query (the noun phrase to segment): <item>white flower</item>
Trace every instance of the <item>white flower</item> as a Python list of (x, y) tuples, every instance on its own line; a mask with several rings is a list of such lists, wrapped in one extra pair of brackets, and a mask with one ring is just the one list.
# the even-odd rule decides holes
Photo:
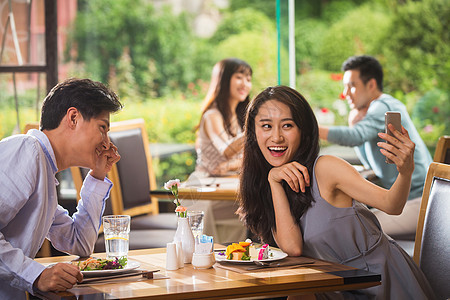
[(180, 180), (178, 179), (172, 179), (174, 180), (170, 180), (164, 184), (164, 188), (167, 190), (172, 190), (172, 188), (175, 184), (178, 188), (180, 185)]

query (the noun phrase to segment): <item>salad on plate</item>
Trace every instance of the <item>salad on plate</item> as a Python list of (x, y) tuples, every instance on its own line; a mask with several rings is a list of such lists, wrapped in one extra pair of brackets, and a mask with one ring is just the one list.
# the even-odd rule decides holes
[(118, 258), (112, 259), (105, 259), (89, 257), (87, 260), (75, 262), (71, 263), (79, 267), (80, 271), (89, 271), (104, 270), (108, 270), (123, 269), (127, 264), (127, 258), (125, 257)]

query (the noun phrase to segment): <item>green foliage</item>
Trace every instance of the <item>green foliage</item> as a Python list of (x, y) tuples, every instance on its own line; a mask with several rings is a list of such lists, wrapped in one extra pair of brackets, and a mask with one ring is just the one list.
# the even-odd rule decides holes
[(450, 83), (448, 79), (450, 74), (450, 30), (450, 6), (448, 0), (424, 0), (422, 1), (407, 1), (405, 5), (399, 6), (396, 14), (393, 18), (390, 28), (386, 32), (382, 49), (385, 59), (385, 69), (389, 81), (393, 88), (408, 92), (416, 89), (423, 93), (435, 87), (445, 90), (450, 90)]
[[(252, 91), (255, 93), (268, 86), (277, 84), (277, 49), (276, 30), (274, 22), (261, 12), (251, 8), (245, 8), (234, 11), (230, 11), (223, 19), (214, 35), (211, 39), (211, 43), (216, 44), (214, 57), (217, 61), (227, 57), (236, 57), (245, 60), (252, 66), (253, 72), (253, 87)], [(286, 70), (288, 69), (287, 60), (285, 60), (282, 65)], [(286, 50), (283, 49), (283, 56), (287, 57)]]
[(117, 121), (138, 118), (142, 118), (145, 120), (150, 143), (184, 143), (193, 144), (195, 141), (195, 133), (194, 129), (200, 119), (200, 101), (194, 100), (173, 99), (166, 98), (164, 99), (149, 99), (145, 101), (132, 103), (125, 103), (124, 108), (121, 112), (112, 116), (112, 121)]
[(381, 37), (384, 37), (385, 33), (390, 22), (390, 15), (382, 6), (372, 3), (368, 3), (354, 9), (347, 13), (344, 18), (333, 24), (323, 38), (318, 58), (321, 68), (330, 71), (339, 71), (342, 63), (345, 60), (350, 56), (355, 55), (368, 54), (373, 55), (377, 54), (379, 44), (382, 44)]
[[(353, 7), (369, 1), (367, 0), (338, 0), (328, 1), (306, 0), (295, 0), (295, 20), (301, 20), (305, 18), (320, 18), (324, 17), (327, 18), (327, 10), (332, 11), (334, 10), (336, 6), (342, 7), (341, 3), (343, 2), (348, 3), (347, 9), (350, 9), (349, 4), (353, 5)], [(271, 19), (275, 20), (276, 16), (276, 1), (246, 0), (231, 0), (229, 10), (232, 11), (244, 8), (251, 8), (264, 13)], [(280, 2), (282, 17), (287, 14), (288, 0), (281, 0)], [(387, 0), (369, 0), (372, 2), (378, 2), (383, 3)], [(397, 0), (388, 0), (392, 2)]]
[(336, 23), (346, 16), (347, 12), (353, 10), (356, 6), (353, 1), (349, 0), (341, 0), (335, 1), (337, 0), (333, 1), (330, 1), (326, 3), (323, 7), (322, 13), (321, 16), (321, 20), (330, 24)]
[[(194, 53), (190, 60), (190, 68), (193, 73), (198, 75), (196, 79), (188, 83), (188, 87), (194, 82), (198, 83), (198, 81), (209, 81), (211, 76), (212, 69), (215, 63), (217, 62), (214, 56), (214, 51), (209, 40), (207, 39), (200, 39), (193, 45), (194, 49)], [(206, 90), (204, 94), (206, 96)]]
[[(188, 83), (197, 79), (197, 75), (191, 70), (191, 59), (195, 53), (193, 45), (197, 42), (191, 32), (191, 28), (186, 15), (181, 13), (179, 16), (174, 16), (169, 9), (165, 9), (162, 14), (158, 16), (158, 25), (155, 29), (157, 39), (156, 43), (148, 46), (147, 51), (156, 62), (156, 68), (161, 77), (157, 82), (160, 86), (160, 95), (170, 94), (170, 89), (182, 89), (186, 87)], [(149, 33), (154, 29), (149, 28)]]
[[(134, 102), (126, 104), (121, 112), (112, 116), (112, 121), (117, 121), (138, 118), (143, 118), (146, 123), (146, 127), (150, 143), (171, 143), (194, 144), (196, 136), (194, 129), (200, 119), (200, 101), (191, 99), (185, 100), (181, 98), (173, 99), (164, 98), (166, 99), (150, 99), (138, 103)], [(164, 183), (170, 179), (177, 178), (181, 180), (186, 180), (188, 175), (194, 171), (195, 167), (196, 154), (191, 152), (184, 152), (186, 153), (175, 154), (168, 158), (161, 159), (155, 158), (153, 164), (158, 186), (161, 187)]]
[(230, 4), (228, 10), (229, 11), (231, 12), (247, 8), (263, 13), (271, 19), (275, 19), (276, 3), (276, 1), (271, 1), (251, 0), (230, 0)]
[(228, 12), (220, 23), (215, 33), (211, 39), (211, 43), (214, 44), (223, 41), (232, 36), (247, 31), (251, 31), (261, 33), (267, 36), (271, 36), (276, 34), (276, 30), (274, 21), (270, 19), (263, 13), (257, 10), (250, 8), (244, 8), (237, 10)]
[(339, 95), (342, 91), (342, 82), (340, 81), (333, 80), (329, 72), (317, 70), (304, 73), (299, 76), (297, 82), (297, 89), (307, 100), (315, 111), (321, 108), (328, 108), (335, 116), (335, 125), (347, 125), (347, 104), (339, 99)]
[(2, 139), (13, 134), (21, 133), (26, 123), (39, 121), (36, 111), (34, 108), (30, 107), (21, 106), (19, 110), (20, 128), (17, 128), (17, 117), (16, 112), (14, 106), (8, 107), (2, 107), (0, 115), (0, 139)]
[[(450, 133), (450, 92), (437, 89), (435, 89), (428, 92), (422, 97), (419, 100), (415, 105), (412, 112), (412, 117), (416, 126), (422, 130), (422, 132), (429, 134), (432, 133), (436, 136), (432, 138), (440, 137), (439, 136)], [(436, 143), (437, 139), (434, 139), (433, 142)]]
[[(141, 93), (145, 93), (155, 88), (159, 95), (168, 93), (173, 89), (182, 89), (190, 82), (198, 78), (191, 67), (191, 59), (195, 53), (195, 39), (192, 35), (188, 17), (184, 14), (174, 16), (168, 7), (156, 12), (148, 1), (138, 0), (124, 0), (120, 1), (106, 0), (93, 0), (85, 3), (78, 15), (72, 33), (73, 40), (69, 41), (68, 49), (77, 46), (78, 52), (77, 60), (85, 63), (86, 68), (93, 78), (104, 82), (108, 79), (111, 67), (118, 69), (118, 64), (125, 48), (128, 48), (134, 75), (137, 85)], [(154, 69), (153, 76), (148, 76), (150, 63), (154, 63)]]
[[(227, 57), (237, 57), (246, 61), (252, 66), (253, 72), (253, 76), (252, 81), (253, 85), (252, 92), (253, 95), (261, 91), (263, 88), (277, 84), (277, 46), (276, 37), (254, 32), (245, 32), (231, 36), (227, 39), (217, 45), (216, 52), (217, 60)], [(284, 60), (284, 69), (287, 70), (287, 60)]]
[[(15, 134), (20, 133), (26, 123), (38, 121), (40, 113), (40, 110), (35, 109), (37, 104), (39, 108), (42, 102), (40, 99), (36, 105), (36, 99), (38, 97), (36, 89), (29, 89), (25, 90), (17, 88), (17, 97), (19, 109), (19, 115), (17, 116), (14, 93), (9, 91), (12, 86), (12, 82), (8, 82), (11, 78), (11, 74), (0, 74), (0, 139)], [(20, 121), (19, 127), (17, 127), (17, 117)], [(8, 83), (10, 83), (11, 87), (8, 87)], [(45, 88), (41, 86), (41, 91)]]
[(191, 152), (185, 152), (183, 153), (175, 154), (170, 157), (170, 159), (162, 159), (164, 160), (155, 159), (153, 162), (154, 169), (157, 180), (157, 187), (163, 187), (164, 183), (171, 179), (176, 178), (180, 179), (181, 181), (185, 181), (188, 177), (195, 169), (195, 165), (196, 155)]
[(296, 22), (295, 33), (296, 55), (296, 59), (300, 67), (300, 73), (312, 68), (317, 68), (319, 65), (319, 54), (320, 48), (323, 42), (323, 38), (327, 31), (327, 25), (323, 21), (316, 19), (307, 19)]
[[(223, 18), (214, 36), (209, 39), (197, 38), (191, 31), (191, 20), (188, 14), (173, 15), (169, 8), (154, 9), (149, 0), (80, 0), (78, 15), (69, 39), (67, 55), (77, 53), (71, 62), (69, 76), (85, 77), (109, 83), (125, 103), (124, 111), (112, 117), (113, 121), (135, 118), (145, 118), (151, 143), (195, 143), (194, 128), (200, 117), (199, 104), (206, 92), (213, 64), (226, 57), (236, 57), (246, 60), (254, 70), (252, 96), (267, 86), (277, 84), (276, 1), (242, 0), (230, 0), (230, 7), (222, 10)], [(338, 125), (346, 124), (346, 111), (341, 108), (345, 102), (337, 100), (342, 89), (341, 82), (330, 79), (331, 72), (339, 72), (342, 62), (351, 55), (366, 54), (377, 56), (384, 67), (386, 91), (405, 103), (420, 133), (428, 145), (434, 145), (440, 135), (449, 134), (450, 48), (450, 7), (447, 0), (400, 1), (394, 0), (334, 0), (330, 1), (296, 0), (296, 52), (298, 77), (297, 88), (310, 102), (314, 109), (329, 108), (334, 114)], [(195, 153), (183, 153), (162, 161), (154, 161), (158, 176), (164, 181), (192, 172), (195, 165)], [(16, 121), (13, 97), (4, 74), (0, 77), (0, 97), (0, 138), (13, 133)], [(19, 94), (21, 126), (38, 118), (34, 109), (36, 94), (35, 89)], [(287, 1), (280, 1), (282, 5), (282, 31), (283, 47), (281, 51), (282, 75), (287, 74), (288, 66), (286, 46)]]
[(141, 96), (139, 92), (136, 88), (136, 81), (134, 75), (134, 68), (131, 62), (131, 58), (129, 54), (129, 48), (126, 47), (117, 65), (117, 69), (110, 68), (115, 71), (110, 71), (109, 78), (109, 84), (111, 88), (115, 91), (120, 98), (122, 102), (135, 101), (142, 100)]

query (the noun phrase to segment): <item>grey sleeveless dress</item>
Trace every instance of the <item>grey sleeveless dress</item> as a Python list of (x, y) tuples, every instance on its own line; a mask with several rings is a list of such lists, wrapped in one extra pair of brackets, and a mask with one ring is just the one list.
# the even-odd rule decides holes
[(382, 285), (370, 288), (341, 294), (338, 298), (400, 299), (434, 299), (433, 293), (423, 273), (403, 249), (387, 235), (382, 232), (381, 227), (376, 217), (365, 205), (353, 200), (353, 207), (341, 208), (334, 207), (321, 197), (314, 171), (313, 170), (312, 183), (312, 193), (314, 200), (311, 206), (301, 218), (300, 223), (303, 236), (304, 248), (303, 255), (343, 264), (381, 274), (382, 278)]

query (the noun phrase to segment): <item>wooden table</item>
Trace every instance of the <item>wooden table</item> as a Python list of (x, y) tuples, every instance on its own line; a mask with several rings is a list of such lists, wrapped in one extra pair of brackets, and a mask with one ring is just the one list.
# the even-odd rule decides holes
[[(193, 179), (191, 178), (187, 181), (183, 182), (179, 190), (179, 199), (198, 200), (215, 200), (236, 201), (239, 190), (239, 177), (206, 177), (208, 178)], [(359, 165), (353, 165), (363, 177), (372, 182), (376, 177), (373, 171), (364, 169), (364, 167)], [(170, 191), (164, 190), (153, 190), (150, 194), (160, 198), (166, 198), (173, 199), (173, 196)]]
[[(65, 292), (40, 294), (40, 296), (49, 299), (122, 299), (126, 298), (141, 299), (227, 299), (269, 297), (305, 294), (319, 292), (360, 289), (380, 285), (381, 275), (337, 264), (316, 260), (313, 264), (295, 268), (283, 269), (276, 268), (238, 273), (221, 268), (216, 265), (212, 268), (205, 270), (197, 270), (190, 264), (185, 264), (184, 268), (174, 271), (165, 271), (165, 248), (158, 249), (133, 250), (129, 252), (129, 259), (140, 263), (140, 269), (159, 269), (154, 279), (139, 277), (118, 278), (96, 283), (79, 284)], [(74, 256), (64, 256), (35, 259), (40, 263), (47, 264), (73, 260)], [(97, 257), (104, 257), (104, 253), (93, 255)]]
[[(207, 177), (209, 178), (193, 179), (182, 183), (182, 185), (179, 189), (179, 199), (198, 200), (215, 200), (236, 201), (239, 187), (239, 177)], [(170, 191), (164, 190), (153, 190), (149, 193), (153, 196), (160, 198), (166, 198), (173, 199), (173, 196)]]

